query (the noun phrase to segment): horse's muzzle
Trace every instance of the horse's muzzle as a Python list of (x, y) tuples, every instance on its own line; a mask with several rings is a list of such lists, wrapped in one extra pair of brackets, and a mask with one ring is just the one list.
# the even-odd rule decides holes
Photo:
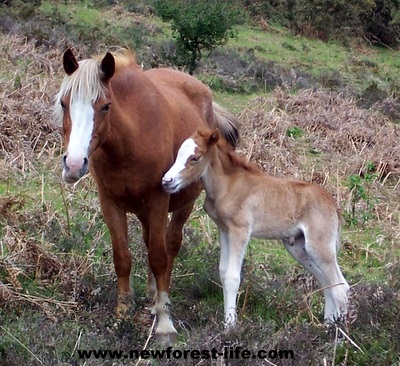
[(63, 169), (62, 175), (62, 179), (67, 183), (75, 183), (87, 173), (88, 169), (89, 161), (86, 157), (79, 161), (77, 160), (68, 159), (67, 155), (64, 155), (62, 159)]

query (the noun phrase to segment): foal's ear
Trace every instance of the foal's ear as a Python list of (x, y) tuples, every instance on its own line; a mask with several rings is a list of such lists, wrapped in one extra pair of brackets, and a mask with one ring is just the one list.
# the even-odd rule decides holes
[(216, 128), (211, 134), (208, 139), (207, 144), (209, 146), (211, 146), (217, 143), (220, 137), (220, 132), (218, 128)]
[(109, 52), (107, 52), (101, 62), (100, 68), (103, 74), (103, 78), (105, 81), (110, 79), (114, 74), (115, 70), (115, 60), (113, 55)]
[(63, 66), (65, 71), (69, 76), (71, 75), (78, 69), (79, 65), (71, 49), (67, 49), (64, 54), (63, 57)]

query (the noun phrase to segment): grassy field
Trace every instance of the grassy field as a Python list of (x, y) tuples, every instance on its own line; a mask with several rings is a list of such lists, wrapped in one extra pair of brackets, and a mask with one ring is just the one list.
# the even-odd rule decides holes
[[(0, 191), (0, 365), (373, 365), (400, 365), (400, 313), (400, 201), (400, 129), (394, 102), (399, 98), (398, 74), (400, 67), (398, 51), (364, 46), (350, 47), (296, 37), (277, 27), (240, 26), (237, 38), (205, 59), (196, 76), (213, 87), (217, 101), (237, 113), (242, 123), (239, 151), (273, 175), (315, 182), (329, 190), (341, 206), (346, 221), (342, 231), (339, 261), (344, 274), (351, 286), (350, 311), (347, 323), (327, 329), (322, 323), (323, 299), (316, 283), (290, 256), (278, 242), (252, 240), (247, 252), (238, 302), (240, 325), (229, 332), (224, 332), (222, 291), (218, 276), (219, 248), (216, 227), (203, 211), (201, 196), (185, 229), (184, 243), (175, 264), (171, 293), (173, 319), (180, 335), (174, 347), (176, 358), (158, 360), (136, 359), (134, 350), (164, 351), (166, 346), (156, 344), (151, 336), (154, 323), (145, 291), (147, 260), (138, 222), (132, 215), (129, 230), (134, 261), (131, 279), (134, 295), (131, 320), (118, 321), (114, 314), (116, 286), (109, 235), (100, 211), (95, 185), (89, 175), (72, 187), (60, 182), (62, 141), (59, 129), (51, 121), (52, 99), (62, 81), (61, 58), (66, 45), (72, 45), (82, 57), (119, 43), (134, 46), (145, 68), (151, 52), (163, 50), (170, 34), (169, 28), (142, 6), (130, 13), (127, 6), (93, 7), (90, 1), (62, 3), (44, 1), (35, 15), (70, 35), (64, 38), (34, 33), (28, 41), (23, 35), (0, 34)], [(271, 351), (266, 359), (238, 357), (210, 359), (183, 358), (183, 350), (213, 350), (235, 352), (240, 349), (255, 352), (262, 350)], [(83, 358), (82, 350), (116, 350), (124, 353), (99, 357)], [(369, 108), (371, 90), (382, 97)], [(25, 29), (30, 21), (23, 20)]]

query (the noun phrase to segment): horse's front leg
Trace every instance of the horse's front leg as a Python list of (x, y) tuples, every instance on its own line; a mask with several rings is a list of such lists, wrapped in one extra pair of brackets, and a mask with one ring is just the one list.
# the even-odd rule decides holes
[(128, 246), (128, 236), (126, 212), (117, 207), (114, 203), (109, 200), (102, 199), (100, 194), (100, 201), (104, 218), (110, 233), (112, 244), (114, 265), (117, 277), (117, 304), (116, 311), (118, 317), (125, 317), (130, 306), (130, 274), (132, 262), (131, 253)]
[(157, 340), (162, 342), (171, 343), (175, 341), (177, 334), (170, 317), (170, 308), (171, 304), (168, 296), (169, 288), (170, 273), (168, 273), (169, 268), (169, 261), (166, 246), (166, 232), (168, 217), (169, 196), (162, 192), (153, 200), (154, 204), (152, 206), (148, 216), (149, 228), (148, 257), (149, 265), (155, 279), (157, 291), (155, 297), (155, 309), (158, 319), (158, 324), (156, 328), (155, 335)]
[[(147, 250), (149, 249), (150, 231), (150, 227), (149, 220), (147, 215), (137, 215), (139, 220), (140, 220), (142, 228), (142, 234), (143, 240), (145, 243)], [(156, 293), (157, 287), (156, 289), (156, 284), (154, 276), (149, 265), (148, 264), (148, 269), (147, 284), (146, 288), (147, 290), (147, 294), (150, 299), (154, 300)], [(154, 313), (155, 315), (155, 311), (154, 309)]]

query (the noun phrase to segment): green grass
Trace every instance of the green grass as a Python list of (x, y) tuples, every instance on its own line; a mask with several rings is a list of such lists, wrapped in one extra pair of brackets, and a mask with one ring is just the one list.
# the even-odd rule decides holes
[(238, 37), (229, 41), (227, 46), (241, 50), (253, 50), (257, 59), (275, 62), (284, 67), (291, 68), (301, 76), (301, 73), (309, 74), (319, 80), (324, 79), (329, 76), (342, 78), (345, 85), (354, 88), (359, 94), (373, 82), (377, 82), (382, 87), (386, 89), (394, 88), (398, 91), (399, 86), (396, 75), (400, 66), (400, 62), (394, 50), (384, 49), (380, 47), (356, 46), (346, 46), (334, 41), (326, 42), (294, 36), (286, 29), (278, 27), (267, 33), (255, 27), (242, 26), (238, 28)]

